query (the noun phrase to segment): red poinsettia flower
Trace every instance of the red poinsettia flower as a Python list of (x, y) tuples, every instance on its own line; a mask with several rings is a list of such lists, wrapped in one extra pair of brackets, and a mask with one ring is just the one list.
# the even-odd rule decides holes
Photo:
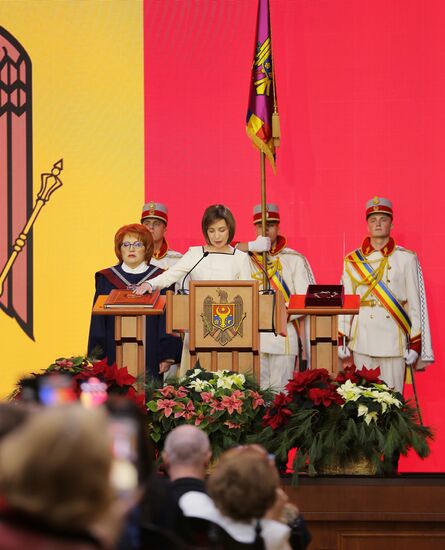
[(357, 383), (359, 379), (357, 375), (357, 370), (355, 365), (351, 365), (346, 367), (345, 367), (343, 371), (339, 372), (336, 377), (335, 380), (337, 383), (342, 384), (349, 380), (354, 383)]
[(156, 391), (164, 397), (169, 398), (174, 396), (175, 389), (174, 388), (172, 385), (168, 385), (161, 388)]
[(189, 392), (184, 386), (180, 386), (176, 391), (175, 389), (175, 396), (179, 398), (182, 398), (186, 396)]
[(195, 420), (194, 424), (197, 426), (199, 426), (205, 419), (205, 415), (203, 413), (199, 413), (195, 418)]
[(65, 359), (61, 360), (56, 361), (56, 364), (61, 367), (65, 368), (69, 368), (73, 367), (74, 363), (71, 360)]
[(274, 400), (272, 404), (272, 407), (280, 407), (288, 404), (292, 401), (291, 397), (282, 392), (275, 396)]
[(117, 368), (116, 377), (115, 375), (114, 382), (118, 385), (122, 387), (123, 386), (130, 386), (136, 382), (136, 378), (132, 375), (128, 373), (128, 371), (127, 367), (123, 367), (121, 368)]
[(224, 424), (225, 425), (229, 427), (229, 429), (237, 429), (241, 428), (241, 424), (232, 422), (228, 420), (229, 421), (225, 421)]
[(213, 394), (210, 392), (201, 392), (200, 394), (202, 401), (206, 403), (210, 403), (214, 398), (213, 399)]
[(164, 412), (165, 417), (169, 417), (172, 413), (174, 408), (177, 403), (173, 400), (169, 399), (161, 399), (157, 400), (157, 405), (158, 411), (159, 411), (163, 410)]
[(233, 414), (234, 411), (237, 411), (240, 415), (242, 411), (242, 401), (235, 395), (235, 391), (231, 396), (225, 396), (221, 399), (221, 403), (224, 408), (228, 411), (229, 415)]
[(308, 394), (309, 399), (316, 405), (324, 404), (322, 405), (329, 408), (333, 403), (342, 404), (343, 400), (339, 394), (331, 387), (325, 389), (315, 388), (309, 389)]
[(104, 379), (104, 370), (109, 368), (105, 360), (103, 360), (93, 364), (91, 367), (87, 367), (73, 377), (77, 380), (86, 380), (91, 377), (96, 377), (102, 380)]
[(286, 386), (286, 389), (291, 395), (295, 393), (302, 393), (308, 389), (308, 388), (316, 383), (325, 382), (329, 379), (329, 372), (325, 369), (314, 369), (312, 370), (308, 370), (301, 372), (295, 371), (292, 379), (291, 379)]
[(135, 388), (131, 386), (128, 390), (126, 394), (126, 398), (127, 397), (136, 404), (139, 408), (145, 412), (146, 412), (145, 399), (145, 394), (136, 392)]
[(377, 369), (367, 369), (364, 365), (361, 370), (357, 370), (357, 374), (364, 379), (369, 383), (382, 383), (382, 380), (379, 378), (381, 373), (380, 368), (380, 367), (375, 368)]
[(182, 402), (178, 402), (177, 404), (182, 410), (179, 411), (175, 413), (174, 417), (177, 418), (183, 417), (186, 420), (188, 420), (194, 416), (195, 412), (195, 408), (192, 401), (190, 399), (186, 405)]
[(253, 409), (255, 410), (256, 408), (265, 404), (264, 400), (261, 395), (257, 392), (252, 390), (249, 390), (249, 394), (252, 399), (253, 404), (252, 405)]
[(292, 411), (285, 407), (280, 407), (282, 408), (272, 410), (268, 410), (263, 418), (262, 424), (264, 427), (269, 426), (274, 430), (278, 428), (287, 421), (288, 417), (292, 416)]
[(225, 408), (225, 406), (219, 400), (215, 399), (211, 402), (210, 403), (210, 413), (212, 416), (215, 412), (224, 410)]

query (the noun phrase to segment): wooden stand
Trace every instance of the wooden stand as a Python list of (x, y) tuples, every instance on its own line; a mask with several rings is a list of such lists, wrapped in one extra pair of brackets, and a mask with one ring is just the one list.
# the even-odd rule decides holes
[(441, 474), (402, 474), (395, 477), (325, 476), (310, 477), (300, 476), (298, 487), (290, 485), (290, 479), (283, 480), (283, 487), (291, 502), (299, 508), (307, 523), (313, 539), (307, 550), (442, 550), (445, 546), (445, 476)]
[[(286, 311), (283, 296), (279, 293), (272, 295), (259, 294), (257, 281), (191, 281), (189, 295), (177, 295), (167, 291), (166, 329), (168, 333), (189, 331), (189, 342), (190, 364), (193, 365), (198, 358), (202, 367), (208, 370), (231, 370), (237, 372), (252, 373), (258, 382), (260, 375), (259, 352), (259, 331), (274, 331), (278, 334), (286, 336)], [(219, 312), (227, 313), (226, 307), (230, 309), (231, 315), (227, 322), (219, 316)]]
[(342, 307), (305, 307), (305, 295), (291, 295), (287, 311), (289, 315), (310, 315), (311, 368), (326, 368), (331, 374), (336, 374), (338, 369), (338, 353), (337, 349), (338, 341), (338, 315), (358, 314), (360, 307), (360, 295), (345, 295), (344, 299), (344, 303)]
[(129, 373), (137, 378), (137, 388), (140, 392), (145, 386), (145, 376), (146, 372), (145, 357), (145, 353), (146, 315), (160, 315), (164, 313), (166, 301), (166, 296), (159, 296), (154, 308), (105, 308), (104, 304), (108, 296), (106, 295), (100, 295), (97, 299), (92, 312), (93, 315), (114, 315), (115, 321), (116, 364), (120, 367), (126, 366)]

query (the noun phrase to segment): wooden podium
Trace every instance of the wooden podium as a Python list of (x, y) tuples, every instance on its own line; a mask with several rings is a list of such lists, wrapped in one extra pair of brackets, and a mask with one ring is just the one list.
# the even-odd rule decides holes
[(99, 295), (92, 309), (92, 315), (114, 315), (115, 321), (116, 364), (120, 367), (126, 366), (129, 373), (137, 378), (137, 389), (142, 391), (145, 387), (145, 376), (146, 372), (145, 357), (145, 353), (146, 315), (160, 315), (164, 313), (166, 301), (165, 295), (160, 295), (153, 308), (137, 308), (133, 307), (117, 308), (105, 308), (104, 304), (108, 296), (106, 295)]
[(345, 295), (343, 306), (339, 307), (325, 306), (319, 307), (309, 306), (305, 306), (305, 295), (291, 295), (287, 311), (289, 315), (310, 315), (310, 321), (311, 364), (311, 369), (320, 368), (326, 368), (331, 374), (336, 374), (338, 370), (338, 315), (358, 314), (360, 307), (360, 295)]
[(190, 281), (190, 295), (177, 295), (167, 291), (166, 328), (168, 333), (189, 331), (188, 341), (191, 367), (198, 359), (202, 368), (213, 371), (226, 369), (238, 372), (251, 372), (259, 382), (260, 366), (259, 359), (260, 331), (274, 331), (278, 334), (286, 336), (286, 309), (281, 292), (271, 295), (259, 294), (258, 281), (238, 281)]

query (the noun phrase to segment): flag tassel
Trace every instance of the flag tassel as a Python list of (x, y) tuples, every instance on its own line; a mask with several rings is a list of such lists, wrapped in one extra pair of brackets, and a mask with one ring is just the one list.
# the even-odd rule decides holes
[(277, 111), (273, 111), (275, 112), (272, 115), (272, 135), (273, 143), (275, 147), (279, 147), (280, 145), (280, 139), (281, 135), (280, 128), (280, 122), (279, 115)]

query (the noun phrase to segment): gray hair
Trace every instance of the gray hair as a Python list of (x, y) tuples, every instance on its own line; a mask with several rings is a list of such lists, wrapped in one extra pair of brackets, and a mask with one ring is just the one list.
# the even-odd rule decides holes
[(210, 443), (207, 434), (197, 427), (190, 425), (182, 425), (172, 430), (168, 435), (165, 442), (164, 449), (168, 460), (171, 465), (200, 465), (208, 458), (208, 454), (210, 450)]

